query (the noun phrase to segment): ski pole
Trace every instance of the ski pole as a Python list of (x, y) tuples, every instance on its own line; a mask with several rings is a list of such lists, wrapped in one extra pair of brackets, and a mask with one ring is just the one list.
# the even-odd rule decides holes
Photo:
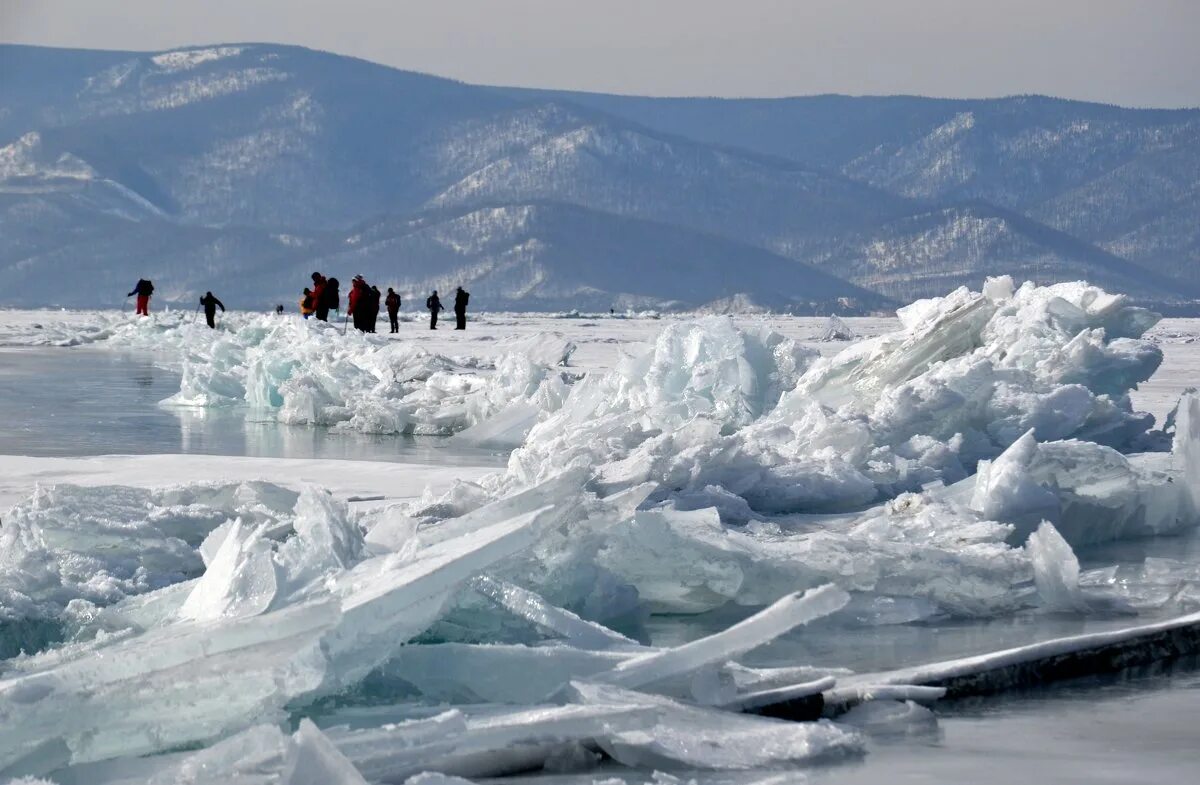
[(345, 335), (347, 331), (348, 321), (350, 315), (348, 311), (344, 319), (343, 328), (342, 334)]
[(195, 322), (201, 307), (202, 307), (202, 304), (198, 304), (196, 311), (193, 313), (193, 317), (190, 323), (194, 324)]
[(130, 295), (127, 295), (123, 302), (122, 309), (122, 314), (125, 312), (127, 307)]

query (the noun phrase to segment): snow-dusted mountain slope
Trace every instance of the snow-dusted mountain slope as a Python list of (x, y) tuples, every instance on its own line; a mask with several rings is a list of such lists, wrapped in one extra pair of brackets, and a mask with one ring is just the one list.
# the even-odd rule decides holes
[(700, 141), (784, 157), (824, 171), (838, 172), (893, 193), (932, 200), (983, 200), (1015, 210), (1169, 276), (1195, 282), (1200, 256), (1200, 110), (1143, 110), (1033, 96), (986, 100), (952, 100), (905, 96), (887, 97), (823, 96), (753, 100), (641, 98), (595, 94), (515, 90), (506, 94), (567, 100), (666, 132), (686, 134)]
[[(155, 275), (161, 292), (187, 300), (209, 287), (234, 288), (233, 300), (258, 305), (291, 293), (294, 271), (317, 266), (348, 278), (350, 263), (417, 289), (456, 277), (471, 281), (477, 297), (519, 308), (605, 307), (619, 302), (700, 305), (716, 300), (793, 309), (840, 298), (869, 301), (854, 285), (838, 286), (805, 263), (887, 294), (931, 294), (978, 279), (980, 272), (1021, 272), (1033, 258), (1041, 280), (1104, 276), (1113, 263), (1131, 260), (1178, 279), (1177, 260), (1198, 253), (1188, 155), (1197, 122), (1186, 113), (1131, 112), (1038, 99), (1015, 103), (823, 98), (779, 102), (643, 100), (479, 87), (296, 47), (244, 44), (139, 54), (0, 45), (0, 303), (114, 304), (139, 275)], [(1018, 235), (1054, 235), (1040, 220), (1074, 237), (1014, 253), (1010, 242), (961, 241), (963, 200), (1004, 204), (1026, 222)], [(863, 275), (852, 247), (866, 240), (884, 244), (887, 275)], [(1146, 275), (1133, 290), (1149, 301), (1191, 297), (1190, 289)], [(1155, 149), (1171, 187), (1158, 189), (1138, 161)], [(375, 242), (347, 243), (383, 226), (396, 232)], [(800, 263), (791, 277), (777, 270), (786, 259)]]
[(936, 209), (808, 245), (801, 251), (813, 264), (871, 290), (881, 292), (899, 300), (933, 296), (965, 283), (979, 288), (988, 277), (1003, 274), (1022, 280), (1042, 282), (1084, 278), (1114, 290), (1151, 300), (1161, 297), (1161, 292), (1182, 284), (1009, 210), (979, 202)]

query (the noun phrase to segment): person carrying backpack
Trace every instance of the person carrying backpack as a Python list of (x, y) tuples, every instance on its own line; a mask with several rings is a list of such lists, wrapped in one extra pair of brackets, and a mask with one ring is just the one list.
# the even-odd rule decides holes
[(371, 285), (367, 294), (367, 304), (368, 308), (367, 319), (367, 332), (375, 334), (380, 307), (381, 294), (377, 286)]
[(328, 314), (330, 310), (339, 310), (340, 304), (339, 282), (337, 278), (331, 277), (324, 282), (321, 292), (320, 302), (317, 308), (317, 318), (323, 321), (328, 321)]
[(312, 275), (313, 286), (310, 294), (310, 301), (313, 312), (318, 320), (327, 321), (328, 317), (328, 310), (325, 293), (328, 282), (326, 278), (318, 272), (314, 272)]
[(139, 279), (133, 290), (127, 296), (137, 295), (137, 307), (136, 314), (142, 316), (149, 316), (148, 307), (150, 298), (155, 288), (149, 279)]
[(454, 306), (454, 310), (456, 318), (456, 330), (465, 330), (466, 326), (466, 310), (470, 294), (460, 286), (456, 291)]
[(387, 295), (385, 299), (385, 304), (389, 317), (391, 328), (390, 333), (395, 334), (399, 332), (398, 325), (398, 312), (401, 306), (401, 297), (395, 292), (393, 288), (389, 287)]
[(212, 294), (209, 290), (204, 297), (200, 297), (200, 303), (204, 308), (207, 324), (210, 329), (215, 329), (215, 318), (216, 308), (220, 307), (222, 313), (226, 312), (223, 303)]
[(427, 298), (426, 305), (430, 312), (430, 330), (437, 330), (438, 311), (445, 310), (441, 303), (436, 290), (434, 290), (429, 298)]

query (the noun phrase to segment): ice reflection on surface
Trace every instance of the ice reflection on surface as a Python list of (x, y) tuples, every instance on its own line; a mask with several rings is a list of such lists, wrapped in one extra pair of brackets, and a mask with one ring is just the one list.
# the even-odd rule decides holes
[(508, 455), (501, 451), (448, 445), (443, 439), (332, 433), (323, 428), (285, 426), (240, 408), (196, 410), (160, 408), (158, 402), (179, 391), (179, 374), (159, 366), (145, 356), (90, 349), (0, 350), (0, 423), (0, 454), (39, 456), (77, 456), (117, 454), (191, 453), (292, 458), (331, 458), (382, 461), (404, 461), (451, 465), (504, 465)]

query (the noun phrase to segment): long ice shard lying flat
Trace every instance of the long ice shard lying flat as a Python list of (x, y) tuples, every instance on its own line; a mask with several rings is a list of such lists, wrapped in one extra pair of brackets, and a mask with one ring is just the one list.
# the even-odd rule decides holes
[(612, 686), (576, 682), (571, 685), (571, 693), (580, 700), (594, 704), (639, 706), (652, 710), (656, 719), (651, 728), (630, 730), (616, 727), (596, 740), (603, 750), (620, 763), (637, 768), (736, 770), (772, 767), (861, 753), (863, 740), (857, 733), (829, 722), (797, 723), (738, 714), (685, 704), (665, 697), (645, 694)]
[(332, 742), (369, 780), (388, 783), (402, 783), (409, 776), (428, 770), (468, 777), (484, 777), (540, 769), (549, 756), (569, 745), (590, 744), (617, 728), (630, 731), (647, 727), (655, 721), (655, 712), (644, 705), (618, 702), (605, 704), (550, 706), (537, 706), (495, 712), (478, 717), (466, 717), (454, 710), (427, 720), (419, 720), (363, 730), (345, 730), (331, 727), (327, 732)]
[(832, 585), (826, 585), (819, 588), (786, 596), (757, 614), (719, 633), (673, 648), (654, 651), (620, 663), (610, 672), (599, 677), (600, 681), (626, 687), (638, 687), (656, 682), (712, 664), (728, 661), (779, 636), (796, 627), (839, 610), (849, 601), (849, 594)]
[(945, 691), (947, 698), (991, 694), (1009, 689), (1110, 672), (1200, 653), (1200, 612), (1151, 624), (1055, 639), (1006, 650), (897, 670), (844, 677), (825, 696), (830, 713), (836, 714), (870, 694), (892, 685), (910, 685), (916, 688), (934, 688)]

